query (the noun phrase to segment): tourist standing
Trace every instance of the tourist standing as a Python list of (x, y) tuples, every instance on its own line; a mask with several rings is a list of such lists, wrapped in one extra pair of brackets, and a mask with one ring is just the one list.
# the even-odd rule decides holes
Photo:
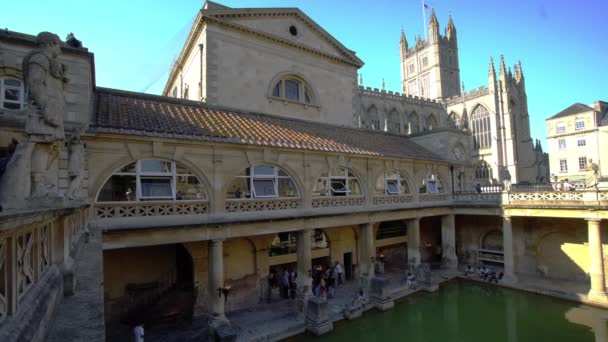
[(281, 294), (282, 298), (286, 299), (288, 298), (289, 286), (289, 273), (287, 269), (285, 269), (283, 273), (281, 284)]
[(144, 342), (144, 327), (143, 323), (139, 323), (132, 329), (133, 335), (133, 341), (136, 342)]
[(342, 287), (343, 285), (343, 270), (341, 265), (338, 260), (335, 263), (335, 271), (337, 275), (337, 283), (338, 287)]

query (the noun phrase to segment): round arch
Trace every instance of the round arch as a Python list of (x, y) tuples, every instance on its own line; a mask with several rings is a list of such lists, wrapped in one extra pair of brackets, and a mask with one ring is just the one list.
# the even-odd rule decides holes
[(320, 101), (319, 95), (313, 84), (310, 79), (300, 72), (294, 71), (284, 71), (276, 74), (270, 81), (267, 88), (266, 95), (268, 97), (273, 97), (273, 90), (276, 84), (281, 80), (287, 78), (293, 78), (302, 82), (303, 82), (310, 92), (312, 96), (311, 103), (309, 104), (318, 106), (320, 105)]
[(337, 165), (333, 165), (335, 166), (330, 166), (323, 168), (315, 174), (314, 179), (313, 177), (312, 187), (309, 191), (313, 192), (320, 178), (325, 174), (329, 174), (329, 170), (333, 167), (340, 167), (352, 172), (352, 173), (358, 181), (360, 187), (362, 192), (360, 196), (367, 196), (368, 190), (366, 187), (366, 182), (362, 181), (365, 179), (361, 175), (360, 171), (353, 167), (349, 166)]
[(482, 149), (491, 147), (492, 143), (491, 138), (492, 131), (491, 122), (491, 117), (490, 112), (486, 106), (480, 103), (479, 103), (474, 106), (470, 116), (470, 124), (472, 131), (473, 135), (473, 139), (475, 148), (480, 148)]
[(107, 167), (102, 171), (94, 182), (93, 187), (95, 201), (96, 201), (102, 188), (114, 173), (124, 167), (139, 160), (150, 159), (163, 160), (180, 164), (186, 167), (192, 174), (198, 178), (202, 185), (209, 202), (210, 210), (214, 210), (214, 203), (215, 195), (212, 190), (213, 188), (207, 177), (205, 175), (197, 166), (186, 159), (177, 160), (163, 156), (156, 156), (150, 153), (146, 153), (141, 155), (140, 155), (138, 159), (127, 157), (120, 158)]
[(265, 162), (263, 161), (259, 163), (254, 163), (243, 168), (239, 168), (238, 171), (230, 174), (224, 178), (227, 180), (221, 190), (221, 193), (224, 195), (228, 193), (230, 187), (234, 184), (235, 178), (244, 173), (247, 168), (252, 168), (256, 166), (261, 166), (266, 165), (275, 167), (287, 173), (291, 179), (295, 184), (298, 196), (293, 198), (300, 198), (304, 197), (304, 191), (309, 191), (304, 187), (303, 183), (297, 173), (292, 169), (289, 166), (271, 162)]

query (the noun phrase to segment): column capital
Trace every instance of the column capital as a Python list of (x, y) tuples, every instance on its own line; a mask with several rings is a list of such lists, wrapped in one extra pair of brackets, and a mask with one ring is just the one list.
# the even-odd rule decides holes
[(222, 243), (226, 240), (224, 239), (211, 239), (213, 240), (209, 240), (209, 244), (210, 243), (214, 245), (219, 245), (224, 244)]
[(513, 216), (509, 215), (503, 214), (502, 217), (504, 219), (510, 220), (512, 217)]
[(603, 220), (600, 218), (596, 218), (590, 217), (592, 218), (585, 218), (586, 221), (593, 222), (600, 222)]

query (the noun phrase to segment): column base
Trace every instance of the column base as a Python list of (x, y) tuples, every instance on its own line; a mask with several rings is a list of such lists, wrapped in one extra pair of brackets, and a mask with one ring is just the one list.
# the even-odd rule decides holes
[(590, 290), (587, 296), (588, 300), (595, 302), (604, 303), (608, 303), (608, 293), (606, 292), (600, 291)]
[(518, 279), (516, 275), (507, 275), (505, 274), (501, 280), (504, 284), (514, 284), (518, 282)]
[(441, 269), (448, 270), (456, 270), (458, 267), (458, 260), (456, 259), (449, 259), (443, 258), (441, 262)]
[(209, 333), (210, 341), (223, 342), (232, 342), (236, 341), (237, 337), (237, 332), (231, 324), (229, 320), (224, 316), (222, 317), (212, 317), (209, 321)]

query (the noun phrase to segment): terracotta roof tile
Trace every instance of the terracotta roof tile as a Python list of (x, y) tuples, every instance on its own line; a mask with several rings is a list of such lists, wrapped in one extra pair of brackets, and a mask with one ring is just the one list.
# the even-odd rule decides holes
[(441, 160), (441, 158), (405, 137), (385, 133), (279, 117), (271, 115), (217, 108), (198, 102), (97, 87), (95, 92), (94, 109), (89, 130), (93, 132), (151, 136), (265, 146), (296, 149), (412, 159), (422, 159)]

